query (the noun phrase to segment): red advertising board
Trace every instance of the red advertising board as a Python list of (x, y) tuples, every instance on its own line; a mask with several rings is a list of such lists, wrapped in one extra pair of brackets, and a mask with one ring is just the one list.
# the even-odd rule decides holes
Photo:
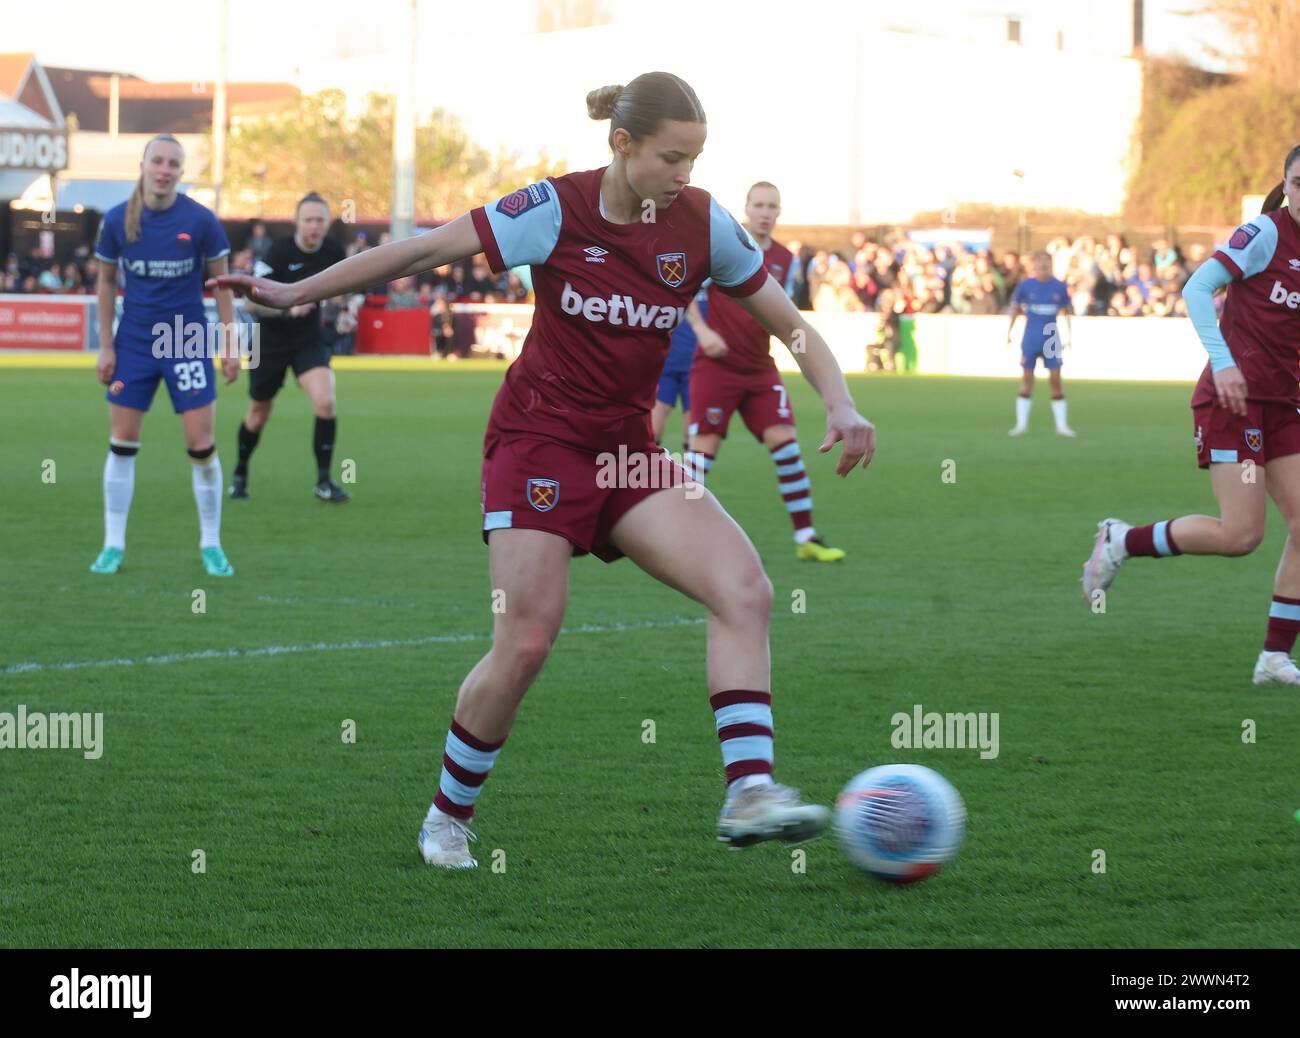
[(388, 310), (383, 304), (375, 305), (368, 300), (358, 311), (355, 347), (357, 353), (375, 353), (429, 355), (430, 351), (431, 314), (427, 308), (415, 308)]
[(85, 350), (87, 335), (86, 316), (88, 311), (84, 300), (67, 301), (7, 295), (0, 297), (0, 349), (43, 350)]

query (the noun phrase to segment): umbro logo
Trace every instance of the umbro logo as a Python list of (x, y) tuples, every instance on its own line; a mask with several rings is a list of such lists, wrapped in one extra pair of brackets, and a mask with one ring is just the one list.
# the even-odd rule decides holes
[(292, 263), (288, 265), (288, 271), (295, 271), (300, 269), (306, 264), (302, 262), (297, 263)]
[(582, 251), (586, 254), (586, 262), (604, 263), (609, 251), (595, 245), (584, 248)]
[(1289, 260), (1289, 264), (1291, 269), (1296, 271), (1300, 271), (1300, 259), (1293, 258)]

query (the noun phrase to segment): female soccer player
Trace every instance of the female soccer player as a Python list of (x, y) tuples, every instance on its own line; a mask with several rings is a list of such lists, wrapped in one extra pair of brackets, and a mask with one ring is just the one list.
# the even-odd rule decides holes
[[(1272, 497), (1288, 526), (1288, 535), (1276, 576), (1265, 641), (1254, 670), (1253, 682), (1300, 685), (1300, 670), (1289, 656), (1300, 628), (1300, 427), (1300, 356), (1296, 348), (1300, 323), (1300, 145), (1286, 155), (1283, 180), (1267, 197), (1261, 215), (1244, 224), (1196, 271), (1183, 290), (1189, 315), (1210, 358), (1191, 398), (1198, 465), (1209, 470), (1221, 518), (1194, 514), (1135, 528), (1113, 517), (1102, 521), (1082, 579), (1086, 601), (1110, 586), (1120, 565), (1131, 556), (1163, 557), (1183, 554), (1241, 556), (1257, 548), (1265, 533), (1267, 495)], [(1216, 322), (1212, 294), (1230, 285), (1221, 321)]]
[[(299, 384), (310, 400), (315, 417), (313, 443), (317, 472), (314, 495), (325, 502), (344, 503), (351, 497), (330, 478), (337, 427), (334, 378), (322, 330), (320, 309), (312, 302), (283, 311), (246, 300), (246, 309), (259, 319), (261, 362), (249, 371), (250, 405), (238, 433), (238, 458), (229, 493), (233, 499), (248, 499), (248, 471), (250, 458), (269, 419), (275, 397), (283, 383), (288, 367), (292, 367)], [(344, 259), (342, 246), (328, 236), (330, 209), (323, 198), (312, 191), (298, 203), (294, 237), (273, 242), (257, 262), (255, 274), (284, 282), (300, 281)]]
[[(218, 345), (227, 384), (236, 380), (240, 369), (233, 302), (228, 290), (215, 292), (221, 328), (214, 338), (209, 328), (202, 297), (205, 277), (226, 274), (229, 243), (214, 213), (177, 191), (185, 160), (179, 141), (162, 133), (148, 141), (141, 164), (141, 176), (129, 200), (111, 209), (104, 217), (97, 240), (100, 347), (97, 366), (98, 379), (107, 385), (111, 427), (110, 450), (104, 472), (105, 542), (90, 571), (103, 574), (117, 573), (124, 559), (126, 525), (134, 487), (134, 468), (142, 424), (160, 380), (166, 383), (175, 411), (180, 414), (192, 467), (192, 486), (199, 514), (201, 559), (209, 576), (233, 576), (233, 570), (220, 544), (222, 477), (213, 434), (216, 389), (212, 355)], [(113, 331), (119, 260), (125, 272), (123, 311), (115, 337)]]
[(1063, 344), (1059, 332), (1058, 318), (1064, 316), (1068, 321), (1071, 311), (1068, 285), (1052, 276), (1052, 258), (1045, 250), (1032, 254), (1033, 278), (1022, 280), (1016, 286), (1010, 301), (1010, 321), (1006, 338), (1009, 345), (1018, 315), (1024, 314), (1026, 319), (1022, 342), (1022, 383), (1016, 403), (1016, 423), (1009, 434), (1017, 437), (1025, 433), (1031, 408), (1037, 361), (1041, 358), (1049, 374), (1052, 409), (1058, 435), (1074, 437), (1075, 433), (1066, 422), (1067, 407), (1061, 380), (1061, 352)]
[[(696, 479), (704, 482), (712, 468), (732, 414), (738, 411), (750, 432), (768, 449), (778, 477), (777, 489), (792, 524), (797, 559), (832, 563), (845, 557), (845, 551), (825, 544), (813, 525), (811, 481), (803, 463), (788, 392), (770, 354), (770, 332), (716, 285), (710, 286), (707, 319), (694, 304), (686, 314), (699, 339), (699, 351), (690, 376), (690, 395), (694, 402), (690, 426), (690, 454), (686, 457)], [(762, 180), (751, 186), (746, 197), (747, 228), (761, 251), (763, 263), (778, 284), (784, 285), (794, 260), (793, 254), (771, 236), (780, 213), (780, 195), (775, 185)]]
[[(767, 839), (803, 840), (821, 834), (829, 818), (826, 807), (802, 804), (796, 791), (774, 783), (768, 620), (773, 590), (750, 541), (712, 496), (691, 482), (654, 444), (649, 415), (672, 330), (706, 277), (730, 290), (756, 318), (788, 344), (797, 332), (807, 341), (799, 362), (825, 402), (828, 428), (820, 450), (844, 441), (837, 472), (844, 477), (874, 452), (874, 427), (858, 414), (832, 354), (768, 273), (753, 239), (706, 192), (686, 185), (706, 135), (705, 116), (693, 89), (673, 74), (655, 72), (587, 94), (588, 112), (595, 119), (610, 119), (611, 161), (606, 167), (552, 178), (519, 190), (425, 234), (368, 251), (292, 286), (241, 275), (216, 279), (266, 304), (284, 309), (485, 253), (495, 273), (524, 264), (532, 265), (537, 312), (519, 358), (508, 370), (488, 420), (482, 476), (483, 525), (493, 588), (504, 594), (505, 610), (494, 614), (494, 642), (462, 684), (446, 744), (439, 787), (417, 841), (426, 863), (471, 868), (468, 822), (521, 703), (560, 630), (567, 598), (569, 560), (590, 552), (608, 563), (625, 554), (652, 576), (703, 604), (708, 611), (707, 676), (729, 791), (718, 825), (719, 838), (736, 847)], [(628, 478), (602, 479), (619, 456), (629, 459)], [(649, 488), (639, 461), (658, 465)]]

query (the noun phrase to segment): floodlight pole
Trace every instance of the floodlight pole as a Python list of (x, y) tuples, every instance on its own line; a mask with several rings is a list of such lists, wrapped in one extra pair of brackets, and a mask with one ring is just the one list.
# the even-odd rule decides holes
[(222, 0), (219, 9), (219, 67), (215, 86), (213, 104), (213, 152), (212, 159), (213, 209), (217, 216), (221, 215), (224, 180), (225, 145), (227, 115), (228, 35), (228, 0)]
[(415, 106), (418, 10), (418, 0), (409, 0), (409, 26), (408, 33), (410, 52), (404, 82), (399, 84), (395, 99), (393, 127), (393, 192), (391, 233), (394, 240), (401, 240), (415, 233), (415, 161), (416, 141)]

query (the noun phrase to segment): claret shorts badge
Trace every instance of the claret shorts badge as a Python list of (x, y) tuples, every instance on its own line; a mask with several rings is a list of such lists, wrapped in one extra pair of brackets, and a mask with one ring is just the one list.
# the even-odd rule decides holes
[(541, 512), (546, 512), (554, 508), (558, 501), (560, 489), (560, 484), (556, 480), (544, 478), (530, 478), (527, 483), (526, 493), (529, 504), (535, 509)]

